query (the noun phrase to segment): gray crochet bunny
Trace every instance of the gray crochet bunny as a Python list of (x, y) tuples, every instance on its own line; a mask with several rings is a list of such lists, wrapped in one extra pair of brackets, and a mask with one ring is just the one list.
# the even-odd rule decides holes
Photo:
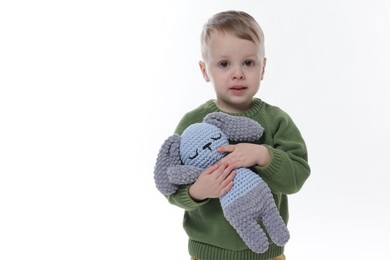
[[(159, 151), (154, 171), (155, 182), (159, 191), (165, 195), (174, 194), (179, 185), (194, 183), (204, 169), (218, 162), (225, 154), (216, 151), (218, 147), (229, 144), (229, 140), (236, 142), (244, 141), (252, 142), (261, 138), (264, 129), (256, 122), (246, 117), (231, 116), (221, 112), (207, 114), (202, 123), (191, 124), (180, 136), (175, 134), (166, 140)], [(269, 246), (268, 238), (258, 222), (262, 222), (273, 242), (279, 246), (285, 245), (289, 239), (289, 233), (286, 226), (277, 209), (270, 189), (260, 176), (247, 168), (238, 168), (236, 172), (232, 189), (219, 198), (225, 217), (252, 251), (259, 253), (265, 252)]]

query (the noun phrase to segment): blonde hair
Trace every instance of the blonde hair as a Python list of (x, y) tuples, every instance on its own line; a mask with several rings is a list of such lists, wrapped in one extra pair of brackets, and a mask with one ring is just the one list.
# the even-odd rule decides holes
[(204, 60), (207, 56), (207, 45), (209, 40), (211, 36), (211, 33), (215, 31), (225, 33), (229, 33), (239, 38), (251, 41), (261, 46), (261, 54), (264, 58), (265, 53), (264, 48), (264, 35), (262, 30), (260, 26), (254, 18), (250, 15), (245, 12), (241, 11), (225, 11), (216, 14), (209, 19), (205, 24), (202, 31), (201, 36), (201, 53)]

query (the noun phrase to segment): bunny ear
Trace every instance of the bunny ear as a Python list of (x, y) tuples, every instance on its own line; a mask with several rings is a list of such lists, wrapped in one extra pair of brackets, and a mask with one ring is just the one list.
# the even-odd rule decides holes
[(154, 170), (154, 175), (155, 183), (157, 188), (162, 194), (167, 195), (173, 194), (177, 190), (177, 186), (170, 183), (168, 178), (167, 169), (172, 166), (180, 165), (181, 163), (179, 151), (180, 140), (181, 138), (180, 136), (175, 134), (175, 135), (169, 137), (163, 144), (159, 151)]
[(205, 117), (203, 121), (210, 124), (214, 125), (221, 129), (228, 137), (231, 141), (250, 141), (252, 142), (259, 139), (262, 135), (264, 130), (260, 124), (253, 120), (249, 118), (241, 116), (234, 116), (221, 112), (215, 112), (209, 114)]

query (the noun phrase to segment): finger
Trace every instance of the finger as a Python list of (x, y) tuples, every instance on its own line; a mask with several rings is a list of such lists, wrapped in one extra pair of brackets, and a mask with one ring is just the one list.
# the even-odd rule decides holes
[(235, 184), (231, 181), (228, 183), (222, 188), (220, 192), (220, 196), (224, 195), (225, 193), (231, 190), (231, 189), (234, 185)]
[(225, 146), (221, 146), (217, 148), (218, 153), (219, 152), (223, 152), (221, 153), (225, 152), (229, 153), (234, 151), (235, 145), (227, 145)]
[(222, 188), (220, 192), (220, 196), (221, 196), (227, 192), (231, 190), (231, 189), (234, 185), (234, 183), (233, 181), (236, 175), (237, 174), (235, 170), (234, 170), (230, 172), (230, 173), (227, 177), (221, 184), (221, 188)]
[(229, 167), (233, 168), (231, 169), (236, 169), (242, 167), (242, 164), (241, 160), (240, 160), (237, 158), (232, 158), (227, 162), (229, 165)]
[(207, 168), (204, 172), (204, 174), (210, 174), (214, 173), (214, 171), (218, 169), (219, 165), (217, 164), (215, 164)]
[(232, 166), (228, 165), (219, 176), (218, 179), (222, 182), (231, 175), (234, 170), (234, 168)]
[(230, 164), (231, 164), (233, 159), (236, 157), (231, 153), (229, 153), (229, 154), (222, 158), (218, 163), (221, 164), (225, 164), (223, 163)]
[(220, 164), (218, 163), (211, 166), (204, 171), (204, 174), (213, 175), (215, 178), (216, 179), (222, 174), (224, 170), (227, 166), (227, 164)]
[(221, 181), (225, 179), (228, 174), (233, 170), (233, 168), (229, 167), (228, 163), (221, 163), (218, 168), (215, 172), (215, 177), (216, 179)]
[(233, 181), (236, 175), (236, 171), (234, 170), (230, 172), (222, 182), (221, 184), (222, 186), (226, 186), (229, 183)]

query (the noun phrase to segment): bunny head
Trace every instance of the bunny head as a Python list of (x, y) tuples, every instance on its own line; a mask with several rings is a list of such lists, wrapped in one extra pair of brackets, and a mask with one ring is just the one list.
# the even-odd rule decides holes
[(217, 148), (221, 146), (228, 145), (229, 143), (227, 135), (219, 128), (214, 125), (207, 123), (196, 123), (189, 126), (183, 133), (181, 137), (180, 148), (179, 147), (181, 160), (185, 165), (190, 165), (202, 168), (205, 168), (214, 164), (224, 157), (225, 154), (217, 151)]

